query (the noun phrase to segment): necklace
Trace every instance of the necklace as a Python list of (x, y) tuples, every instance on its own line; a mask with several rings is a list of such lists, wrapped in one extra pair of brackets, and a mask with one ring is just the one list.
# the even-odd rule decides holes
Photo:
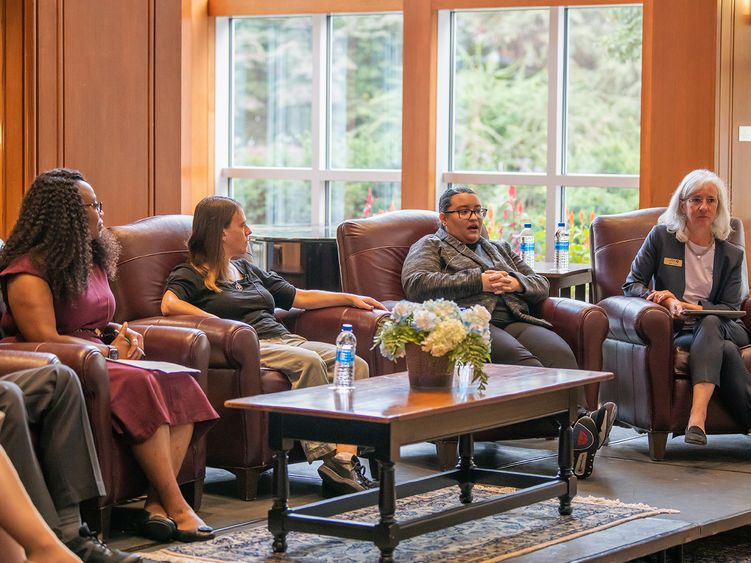
[[(240, 282), (244, 277), (244, 276), (240, 279), (235, 279), (230, 281), (234, 286), (236, 290), (241, 291), (244, 289)], [(234, 265), (230, 263), (229, 273), (232, 278), (236, 275), (240, 275), (239, 271)]]
[(714, 246), (714, 238), (711, 244), (702, 251), (698, 252), (693, 248), (694, 244), (689, 241), (688, 240), (686, 246), (693, 255), (698, 258), (701, 258), (707, 254)]

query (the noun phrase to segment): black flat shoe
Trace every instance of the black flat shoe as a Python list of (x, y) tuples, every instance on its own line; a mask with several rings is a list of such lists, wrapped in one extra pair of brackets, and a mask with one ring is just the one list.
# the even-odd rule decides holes
[(705, 433), (700, 427), (696, 426), (692, 426), (686, 429), (685, 436), (685, 442), (689, 444), (696, 445), (707, 445), (707, 438)]
[(174, 520), (167, 517), (149, 513), (139, 525), (139, 534), (144, 537), (164, 543), (174, 541), (177, 530), (177, 526)]
[(211, 540), (215, 538), (214, 530), (210, 527), (206, 525), (202, 525), (195, 529), (187, 530), (183, 530), (176, 528), (173, 538), (174, 540), (184, 542), (191, 542)]

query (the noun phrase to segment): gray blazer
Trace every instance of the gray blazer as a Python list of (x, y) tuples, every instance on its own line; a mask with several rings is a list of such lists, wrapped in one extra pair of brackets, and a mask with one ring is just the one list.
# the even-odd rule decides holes
[[(646, 298), (651, 292), (648, 286), (653, 281), (655, 290), (670, 290), (677, 298), (682, 300), (685, 289), (685, 243), (678, 241), (674, 233), (669, 232), (664, 225), (657, 225), (651, 230), (633, 262), (623, 290), (625, 295)], [(743, 295), (742, 288), (742, 274), (744, 250), (724, 240), (716, 240), (713, 267), (713, 281), (709, 298), (699, 304), (708, 309), (739, 309)]]
[[(441, 227), (435, 234), (427, 235), (412, 245), (403, 265), (402, 274), (402, 284), (407, 298), (412, 301), (420, 302), (430, 299), (443, 298), (455, 301), (461, 308), (481, 304), (493, 314), (498, 299), (503, 299), (509, 311), (516, 319), (547, 327), (552, 326), (544, 320), (531, 316), (529, 306), (540, 302), (548, 296), (549, 284), (546, 278), (534, 272), (510, 247), (506, 242), (488, 240), (482, 237), (478, 241), (490, 261), (479, 256), (466, 245)], [(516, 277), (522, 285), (523, 291), (519, 293), (496, 294), (483, 292), (481, 274), (487, 270), (502, 270)]]

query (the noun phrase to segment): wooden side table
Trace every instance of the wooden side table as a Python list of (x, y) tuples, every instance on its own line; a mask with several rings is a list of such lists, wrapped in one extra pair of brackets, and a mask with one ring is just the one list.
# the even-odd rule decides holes
[(583, 301), (587, 301), (587, 294), (586, 296), (587, 285), (592, 283), (592, 273), (590, 264), (574, 263), (570, 263), (567, 271), (558, 271), (555, 267), (553, 262), (546, 262), (535, 262), (535, 271), (548, 279), (550, 285), (549, 292), (549, 296), (554, 297), (570, 297), (570, 287), (574, 288), (575, 299)]

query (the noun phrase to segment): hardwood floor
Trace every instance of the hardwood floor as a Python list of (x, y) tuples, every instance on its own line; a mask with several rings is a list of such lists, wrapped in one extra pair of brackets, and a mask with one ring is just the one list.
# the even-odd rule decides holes
[[(509, 561), (519, 562), (582, 561), (629, 561), (675, 546), (751, 524), (751, 436), (709, 436), (709, 445), (704, 447), (686, 445), (681, 437), (669, 440), (666, 458), (663, 462), (651, 462), (648, 456), (647, 438), (628, 429), (614, 428), (610, 444), (599, 451), (592, 477), (579, 483), (579, 494), (605, 497), (631, 503), (644, 503), (655, 507), (676, 509), (680, 512), (637, 520), (538, 551)], [(221, 533), (264, 520), (271, 503), (271, 472), (262, 477), (258, 499), (248, 502), (235, 499), (233, 475), (219, 470), (209, 469), (200, 516)], [(475, 459), (479, 466), (513, 468), (532, 473), (556, 473), (556, 440), (532, 440), (477, 444)], [(396, 469), (397, 483), (438, 471), (434, 447), (430, 444), (415, 444), (402, 448), (402, 458)], [(317, 463), (310, 465), (303, 463), (290, 466), (290, 503), (296, 506), (321, 499)], [(161, 546), (137, 536), (125, 529), (128, 515), (142, 503), (133, 503), (116, 511), (110, 545), (131, 551), (157, 549)]]

